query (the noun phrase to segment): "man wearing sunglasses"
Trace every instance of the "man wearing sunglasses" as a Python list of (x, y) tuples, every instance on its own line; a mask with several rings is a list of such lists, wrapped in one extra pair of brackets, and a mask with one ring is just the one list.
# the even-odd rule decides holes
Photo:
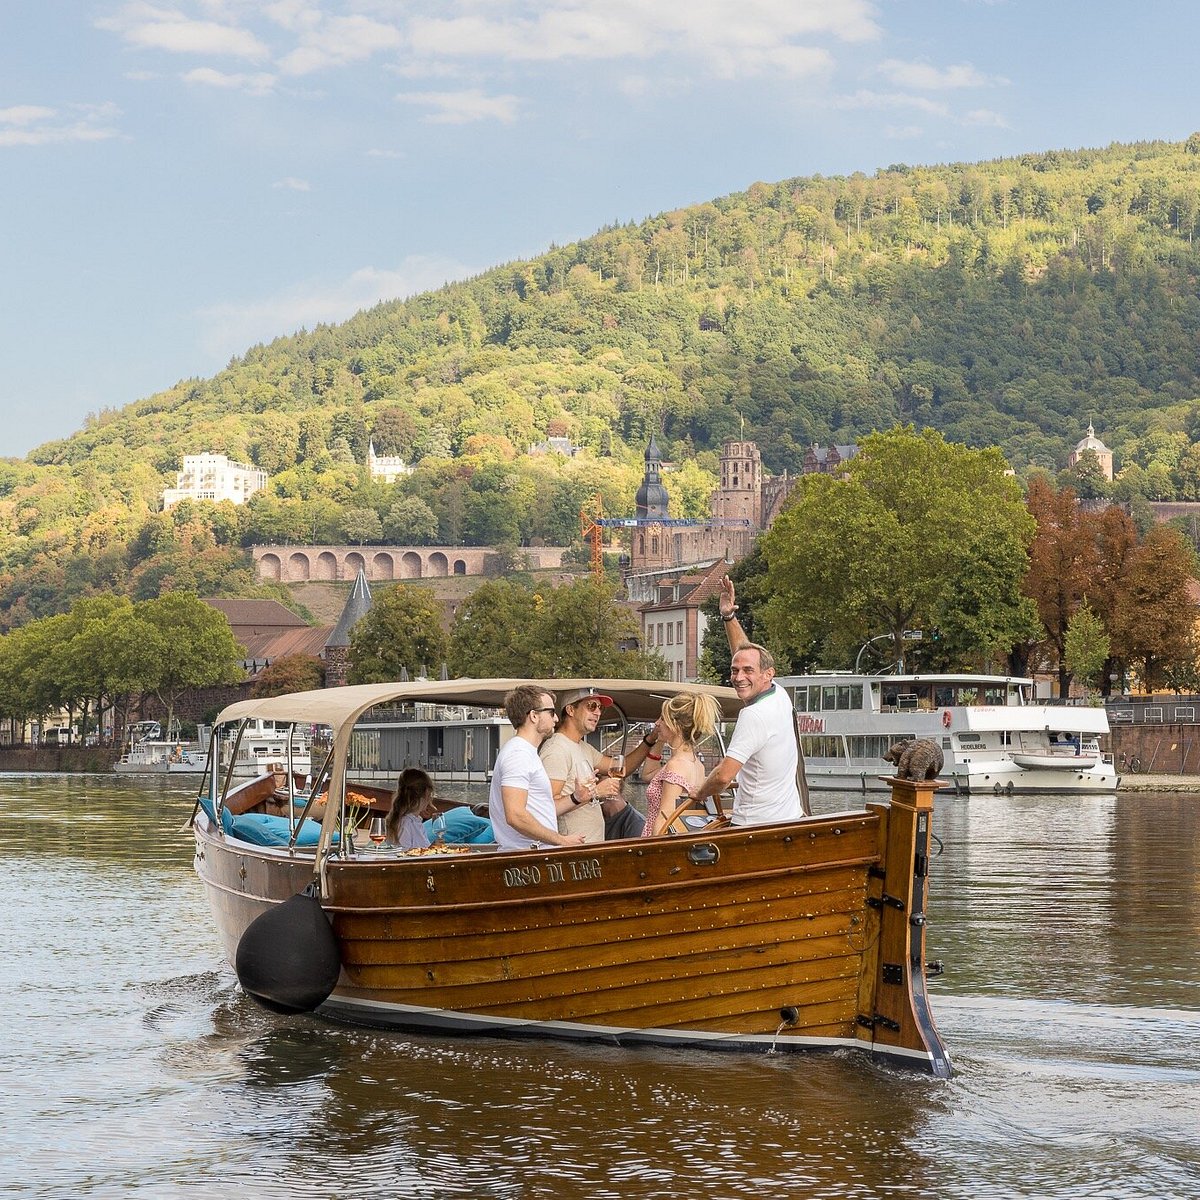
[(556, 718), (554, 695), (534, 685), (522, 685), (505, 694), (505, 712), (516, 733), (501, 749), (496, 759), (489, 794), (489, 813), (497, 843), (501, 849), (509, 850), (583, 845), (585, 839), (578, 833), (559, 832), (554, 798), (546, 772), (539, 758), (537, 748), (554, 729)]
[[(595, 688), (588, 687), (567, 692), (560, 701), (561, 714), (557, 732), (542, 745), (540, 755), (550, 781), (561, 832), (583, 833), (586, 843), (605, 841), (606, 825), (607, 809), (623, 809), (627, 806), (620, 796), (621, 774), (615, 774), (617, 761), (603, 754), (585, 739), (596, 730), (604, 708), (612, 704), (612, 699)], [(659, 733), (656, 728), (624, 759), (624, 774), (637, 769), (651, 749)]]

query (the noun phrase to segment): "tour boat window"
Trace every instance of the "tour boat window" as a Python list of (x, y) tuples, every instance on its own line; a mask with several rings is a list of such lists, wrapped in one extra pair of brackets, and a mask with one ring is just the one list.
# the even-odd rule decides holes
[(796, 711), (807, 711), (809, 704), (809, 688), (805, 685), (798, 685), (793, 690), (793, 706)]
[(1004, 686), (989, 686), (984, 690), (985, 696), (984, 703), (988, 705), (1001, 706), (1005, 705), (1006, 692)]
[(837, 692), (837, 707), (841, 710), (848, 710), (860, 707), (860, 705), (855, 703), (855, 692), (860, 699), (861, 691), (848, 685), (843, 685), (838, 687)]
[(965, 706), (975, 705), (978, 701), (978, 696), (977, 689), (973, 687), (964, 687), (959, 689), (959, 704)]
[(832, 685), (822, 687), (822, 702), (821, 706), (823, 711), (832, 711), (836, 709), (837, 687)]

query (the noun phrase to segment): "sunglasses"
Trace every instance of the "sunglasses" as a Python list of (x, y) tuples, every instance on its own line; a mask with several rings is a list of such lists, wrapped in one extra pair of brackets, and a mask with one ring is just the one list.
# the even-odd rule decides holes
[(555, 714), (557, 710), (553, 707), (543, 707), (530, 710), (534, 713), (548, 713)]

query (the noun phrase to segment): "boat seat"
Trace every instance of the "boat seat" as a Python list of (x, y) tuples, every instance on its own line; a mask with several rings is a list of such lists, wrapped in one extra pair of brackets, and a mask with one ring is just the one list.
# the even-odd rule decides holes
[[(234, 813), (228, 808), (221, 808), (221, 827), (226, 834), (252, 844), (266, 846), (285, 846), (289, 844), (291, 830), (288, 818), (264, 813)], [(320, 823), (307, 818), (302, 824), (295, 843), (297, 847), (311, 847), (317, 844), (321, 828)], [(216, 821), (209, 796), (201, 795), (198, 803), (210, 821)], [(336, 844), (339, 835), (335, 832), (332, 838)]]

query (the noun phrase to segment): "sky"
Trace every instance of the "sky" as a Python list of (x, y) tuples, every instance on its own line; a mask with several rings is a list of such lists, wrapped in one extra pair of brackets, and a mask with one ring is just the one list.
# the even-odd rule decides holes
[(1162, 0), (535, 0), (0, 0), (0, 456), (17, 456), (83, 428), (89, 415), (128, 404), (191, 377), (209, 378), (250, 347), (585, 237), (600, 229), (794, 176), (870, 173), (894, 163), (958, 162), (1135, 140), (1183, 140), (1200, 126), (1194, 58), (1200, 39), (1200, 4)]

